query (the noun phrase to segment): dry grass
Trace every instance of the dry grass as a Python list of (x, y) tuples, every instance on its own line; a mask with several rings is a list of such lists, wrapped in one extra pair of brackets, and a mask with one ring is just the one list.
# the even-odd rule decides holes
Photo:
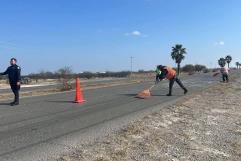
[(81, 149), (57, 159), (63, 161), (134, 161), (163, 161), (167, 160), (178, 161), (211, 161), (225, 161), (229, 160), (236, 161), (241, 161), (241, 101), (240, 97), (241, 93), (241, 79), (237, 79), (236, 81), (230, 84), (220, 84), (190, 98), (181, 103), (164, 108), (161, 109), (160, 112), (149, 115), (142, 119), (115, 133), (100, 139), (94, 143), (81, 145), (79, 149)]

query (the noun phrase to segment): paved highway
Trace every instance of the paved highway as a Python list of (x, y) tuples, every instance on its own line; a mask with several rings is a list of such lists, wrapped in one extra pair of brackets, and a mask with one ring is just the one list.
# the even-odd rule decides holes
[[(128, 85), (117, 86), (83, 91), (87, 102), (82, 105), (72, 103), (74, 96), (74, 92), (69, 92), (60, 94), (29, 98), (25, 98), (21, 100), (21, 106), (13, 107), (8, 106), (8, 102), (4, 102), (0, 103), (0, 160), (32, 161), (37, 160), (51, 160), (63, 152), (66, 152), (74, 149), (77, 145), (83, 141), (88, 141), (88, 138), (94, 138), (100, 136), (102, 132), (107, 132), (111, 125), (114, 127), (121, 126), (125, 121), (134, 119), (133, 114), (139, 111), (147, 110), (152, 107), (170, 102), (179, 98), (183, 97), (183, 92), (176, 84), (173, 91), (174, 96), (170, 97), (164, 96), (168, 91), (167, 86), (168, 82), (165, 81), (153, 89), (153, 96), (149, 99), (144, 100), (135, 98), (136, 94), (146, 88), (153, 84), (150, 82), (145, 82)], [(182, 79), (184, 83), (189, 89), (190, 93), (200, 90), (210, 85), (218, 82), (219, 77), (215, 78), (212, 77), (208, 74), (197, 74), (192, 76), (188, 76)]]

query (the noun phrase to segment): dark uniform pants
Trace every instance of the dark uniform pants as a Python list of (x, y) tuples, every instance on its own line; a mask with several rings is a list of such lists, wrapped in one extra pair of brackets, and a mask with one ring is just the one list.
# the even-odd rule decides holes
[(13, 93), (14, 93), (15, 99), (14, 97), (14, 102), (17, 103), (19, 103), (19, 96), (20, 86), (17, 85), (17, 83), (13, 85), (13, 84), (10, 85)]
[(229, 82), (229, 79), (228, 74), (224, 73), (223, 75), (222, 73), (223, 82)]
[(187, 90), (184, 86), (183, 84), (177, 76), (174, 76), (171, 80), (170, 78), (169, 87), (169, 94), (172, 94), (172, 90), (174, 83), (174, 82), (178, 82), (177, 83), (185, 92)]

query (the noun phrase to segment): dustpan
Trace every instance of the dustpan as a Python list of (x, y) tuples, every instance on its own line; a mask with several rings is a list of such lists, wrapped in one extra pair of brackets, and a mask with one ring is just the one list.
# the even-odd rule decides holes
[(137, 97), (136, 95), (137, 98), (146, 99), (150, 97), (151, 97), (151, 93), (150, 90), (156, 85), (151, 86), (149, 89), (147, 89), (143, 90), (142, 92), (138, 93)]

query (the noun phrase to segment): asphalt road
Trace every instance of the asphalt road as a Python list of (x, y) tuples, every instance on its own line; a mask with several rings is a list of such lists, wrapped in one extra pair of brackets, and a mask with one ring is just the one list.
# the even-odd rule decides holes
[[(110, 124), (116, 120), (126, 119), (129, 115), (145, 109), (172, 101), (181, 97), (183, 97), (183, 92), (176, 84), (173, 91), (174, 96), (170, 97), (164, 96), (168, 91), (167, 86), (167, 82), (164, 82), (153, 89), (153, 95), (150, 99), (142, 100), (135, 97), (137, 93), (150, 86), (153, 82), (145, 82), (135, 84), (118, 86), (84, 91), (84, 94), (87, 101), (84, 105), (80, 105), (72, 103), (74, 96), (74, 92), (39, 97), (27, 98), (21, 100), (21, 104), (17, 107), (11, 107), (5, 102), (0, 103), (0, 160), (16, 160), (20, 161), (35, 160), (52, 160), (46, 158), (54, 157), (60, 153), (75, 149), (75, 143), (85, 140), (92, 135), (98, 136), (101, 132), (101, 128), (107, 124)], [(189, 95), (193, 92), (200, 90), (207, 86), (218, 82), (219, 77), (214, 78), (206, 74), (198, 74), (183, 78), (183, 82), (189, 89)], [(88, 131), (90, 129), (95, 131), (90, 134)], [(83, 136), (80, 134), (85, 134), (86, 138)]]

